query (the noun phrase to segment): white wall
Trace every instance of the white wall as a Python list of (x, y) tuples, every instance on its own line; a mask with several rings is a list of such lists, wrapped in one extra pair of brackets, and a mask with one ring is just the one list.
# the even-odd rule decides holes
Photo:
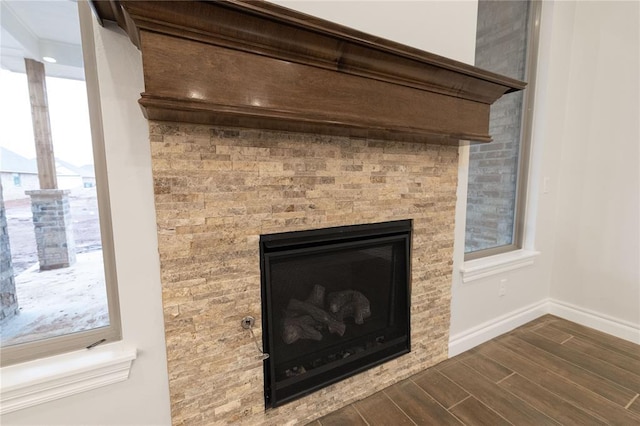
[[(529, 186), (525, 248), (540, 251), (533, 265), (467, 283), (454, 271), (451, 335), (453, 354), (504, 332), (544, 313), (549, 312), (610, 333), (640, 343), (639, 214), (639, 169), (638, 94), (639, 13), (638, 2), (543, 2)], [(463, 268), (462, 253), (466, 177), (463, 153), (461, 166), (454, 269)], [(507, 295), (500, 297), (497, 292), (501, 281), (507, 279)]]
[(111, 196), (111, 205), (121, 314), (124, 342), (138, 349), (138, 356), (134, 363), (128, 380), (2, 416), (2, 425), (167, 425), (171, 424), (163, 322), (155, 214), (151, 173), (151, 162), (147, 124), (137, 103), (140, 94), (144, 89), (140, 54), (122, 32), (101, 28), (94, 22), (106, 151), (107, 172)]
[(551, 279), (551, 297), (561, 302), (638, 328), (640, 324), (640, 166), (640, 107), (640, 41), (640, 4), (636, 2), (580, 2), (575, 7), (573, 22), (574, 33), (569, 51), (570, 63), (563, 131), (554, 140), (562, 145), (560, 154), (561, 167), (557, 182), (556, 227), (556, 247)]
[(477, 0), (434, 0), (424, 1), (370, 0), (269, 0), (273, 3), (346, 26), (351, 28), (473, 65), (475, 54), (475, 33), (477, 21)]
[[(563, 66), (567, 66), (566, 53), (569, 45), (566, 39), (571, 37), (571, 27), (564, 27), (567, 21), (556, 16), (552, 2), (543, 2), (536, 88), (536, 112), (534, 116), (531, 159), (526, 211), (527, 221), (525, 241), (525, 249), (540, 252), (532, 265), (464, 283), (459, 271), (464, 265), (464, 235), (468, 153), (463, 152), (461, 162), (456, 223), (456, 246), (454, 256), (454, 272), (452, 292), (451, 349), (453, 354), (458, 353), (543, 314), (546, 310), (554, 248), (554, 203), (555, 191), (544, 194), (540, 183), (545, 176), (556, 182), (555, 174), (559, 166), (557, 160), (557, 146), (547, 142), (562, 124), (562, 113), (565, 109), (557, 106), (556, 99), (564, 99), (567, 76), (562, 72)], [(506, 293), (503, 297), (499, 295), (499, 287), (502, 280), (506, 280)]]

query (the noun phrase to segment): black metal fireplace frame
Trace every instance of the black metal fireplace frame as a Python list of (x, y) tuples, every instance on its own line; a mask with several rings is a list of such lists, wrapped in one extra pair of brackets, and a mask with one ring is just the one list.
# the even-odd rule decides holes
[[(324, 366), (313, 370), (311, 377), (306, 377), (306, 385), (299, 391), (295, 391), (296, 377), (276, 383), (275, 364), (270, 357), (264, 360), (265, 408), (273, 408), (309, 394), (329, 385), (403, 355), (410, 352), (411, 248), (412, 220), (400, 220), (381, 223), (356, 225), (264, 235), (260, 236), (260, 262), (261, 274), (263, 347), (266, 353), (273, 353), (275, 343), (270, 340), (270, 336), (274, 336), (274, 324), (270, 323), (271, 291), (268, 281), (269, 272), (267, 266), (270, 256), (278, 256), (290, 252), (301, 253), (326, 250), (326, 248), (338, 244), (342, 247), (390, 242), (400, 242), (404, 244), (406, 260), (406, 313), (407, 335), (385, 343), (382, 349), (360, 355), (353, 355), (338, 365), (332, 364), (333, 377), (309, 387), (309, 381), (313, 382), (313, 376), (322, 374)], [(294, 390), (283, 396), (278, 394), (277, 387), (288, 386)], [(358, 365), (354, 366), (356, 360)]]

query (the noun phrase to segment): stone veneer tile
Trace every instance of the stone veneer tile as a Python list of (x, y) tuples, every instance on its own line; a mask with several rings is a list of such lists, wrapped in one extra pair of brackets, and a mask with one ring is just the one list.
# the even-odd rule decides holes
[[(447, 358), (454, 221), (458, 163), (457, 148), (411, 143), (249, 130), (227, 129), (196, 125), (150, 122), (150, 134), (162, 280), (164, 313), (173, 423), (177, 425), (244, 424), (302, 424), (366, 396)], [(412, 277), (412, 352), (276, 409), (264, 410), (262, 362), (248, 333), (240, 327), (240, 319), (246, 315), (261, 317), (259, 250), (258, 243), (260, 234), (395, 220), (413, 218)]]

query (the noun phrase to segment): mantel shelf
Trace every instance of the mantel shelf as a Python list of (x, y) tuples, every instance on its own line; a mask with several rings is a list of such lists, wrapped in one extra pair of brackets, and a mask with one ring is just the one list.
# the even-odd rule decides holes
[(146, 117), (151, 120), (170, 121), (341, 135), (446, 144), (456, 144), (461, 140), (489, 142), (489, 106), (506, 93), (524, 89), (526, 83), (483, 70), (469, 65), (383, 39), (265, 2), (232, 0), (224, 1), (169, 1), (93, 0), (92, 4), (100, 19), (114, 21), (127, 32), (132, 41), (142, 52), (145, 86), (140, 102)]

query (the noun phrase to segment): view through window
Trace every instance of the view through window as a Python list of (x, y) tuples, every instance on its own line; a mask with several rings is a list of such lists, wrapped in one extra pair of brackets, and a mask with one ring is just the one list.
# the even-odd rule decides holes
[[(532, 85), (530, 80), (528, 87), (523, 91), (505, 95), (491, 107), (490, 132), (494, 141), (488, 144), (474, 145), (470, 149), (466, 221), (465, 250), (467, 259), (521, 248), (526, 182), (526, 169), (528, 142), (526, 124), (530, 117), (524, 112), (532, 92)], [(479, 0), (478, 5), (478, 15), (476, 53), (476, 66), (514, 78), (525, 80), (533, 75), (528, 58), (531, 53), (533, 26), (531, 17), (535, 15), (536, 3), (527, 0), (511, 1)]]
[(2, 0), (2, 51), (0, 71), (0, 193), (1, 302), (0, 321), (3, 362), (30, 358), (83, 347), (114, 334), (114, 311), (110, 313), (107, 281), (105, 275), (101, 216), (106, 210), (104, 205), (99, 208), (99, 189), (106, 184), (95, 174), (92, 133), (84, 73), (79, 20), (76, 1), (8, 1)]

